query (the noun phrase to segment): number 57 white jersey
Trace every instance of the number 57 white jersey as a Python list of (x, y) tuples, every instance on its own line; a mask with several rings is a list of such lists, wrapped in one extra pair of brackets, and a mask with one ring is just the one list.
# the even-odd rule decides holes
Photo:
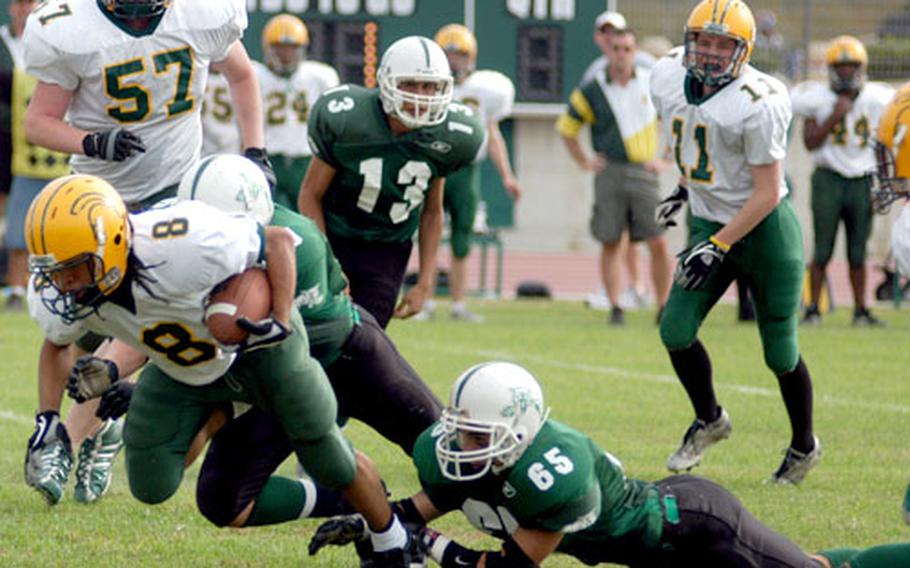
[(37, 7), (28, 18), (24, 38), (26, 71), (41, 81), (74, 92), (68, 111), (68, 121), (75, 127), (88, 131), (102, 131), (121, 127), (139, 136), (148, 150), (121, 162), (108, 162), (79, 154), (72, 157), (71, 165), (76, 172), (100, 176), (112, 184), (128, 203), (146, 198), (179, 181), (183, 173), (198, 159), (201, 143), (200, 108), (203, 102), (209, 63), (224, 60), (248, 23), (243, 0), (181, 0), (172, 2), (158, 22), (145, 33), (139, 35), (105, 10), (97, 0), (48, 0)]

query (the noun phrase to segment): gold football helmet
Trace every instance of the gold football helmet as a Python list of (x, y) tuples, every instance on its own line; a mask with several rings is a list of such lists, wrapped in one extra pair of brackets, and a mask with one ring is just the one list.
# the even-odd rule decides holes
[[(740, 0), (703, 0), (691, 11), (685, 27), (685, 52), (684, 63), (689, 72), (694, 78), (707, 85), (722, 85), (738, 77), (750, 57), (753, 48), (755, 36), (755, 24), (753, 16), (748, 6)], [(735, 41), (735, 46), (728, 56), (721, 56), (700, 51), (697, 45), (698, 36), (702, 33), (727, 37)]]
[[(101, 178), (87, 175), (72, 175), (56, 179), (47, 184), (32, 201), (25, 220), (25, 233), (29, 255), (29, 269), (45, 284), (41, 289), (41, 298), (46, 307), (69, 324), (93, 313), (104, 299), (115, 291), (125, 277), (130, 246), (130, 232), (127, 209), (122, 199), (113, 187)], [(66, 279), (75, 272), (81, 275), (80, 279), (87, 282), (74, 289)]]
[(862, 42), (856, 38), (848, 35), (843, 35), (832, 40), (826, 51), (825, 58), (829, 76), (829, 82), (832, 90), (837, 93), (861, 90), (865, 80), (868, 63), (868, 55)]
[(477, 54), (477, 43), (474, 34), (464, 25), (453, 23), (442, 27), (436, 34), (434, 39), (436, 43), (440, 45), (446, 53), (455, 78), (459, 83), (475, 70)]
[(886, 212), (892, 203), (898, 199), (910, 197), (910, 139), (907, 135), (910, 128), (910, 83), (906, 83), (894, 96), (885, 109), (879, 122), (875, 151), (877, 162), (876, 172), (867, 177), (871, 187), (874, 207), (880, 213)]
[(271, 18), (263, 28), (263, 52), (265, 56), (266, 64), (272, 71), (280, 75), (289, 75), (294, 73), (305, 56), (306, 49), (310, 42), (308, 30), (303, 21), (291, 14), (280, 14)]

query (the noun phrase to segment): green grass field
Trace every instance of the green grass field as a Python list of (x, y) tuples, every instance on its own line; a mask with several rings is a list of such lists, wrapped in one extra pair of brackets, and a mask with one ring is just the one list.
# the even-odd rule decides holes
[[(764, 367), (755, 326), (736, 323), (733, 308), (721, 305), (710, 317), (700, 335), (712, 356), (719, 399), (735, 423), (733, 437), (711, 450), (696, 472), (726, 485), (761, 519), (807, 549), (910, 540), (910, 530), (901, 523), (900, 505), (910, 472), (907, 424), (910, 407), (907, 341), (910, 336), (910, 311), (878, 310), (890, 325), (885, 329), (852, 329), (847, 308), (836, 311), (818, 328), (800, 330), (802, 350), (815, 382), (817, 432), (825, 447), (822, 462), (800, 487), (779, 487), (762, 484), (778, 464), (789, 439), (789, 426), (773, 375)], [(540, 379), (554, 418), (581, 429), (622, 460), (628, 476), (654, 480), (667, 475), (663, 461), (676, 446), (693, 414), (660, 343), (652, 312), (631, 312), (625, 329), (608, 328), (605, 313), (588, 310), (573, 302), (501, 302), (478, 304), (488, 323), (478, 326), (448, 322), (445, 306), (439, 312), (441, 319), (426, 323), (394, 321), (390, 331), (405, 356), (444, 400), (456, 375), (475, 362), (496, 358), (512, 360), (528, 367)], [(23, 459), (37, 403), (36, 366), (41, 336), (25, 314), (0, 314), (0, 555), (0, 566), (355, 566), (353, 550), (332, 549), (312, 559), (306, 556), (306, 543), (317, 521), (301, 521), (280, 526), (238, 530), (213, 528), (195, 509), (194, 492), (198, 465), (190, 469), (179, 492), (162, 506), (144, 506), (130, 496), (120, 456), (111, 493), (95, 505), (81, 505), (73, 501), (71, 486), (63, 502), (51, 509), (23, 480)], [(345, 430), (357, 447), (372, 455), (396, 497), (416, 490), (413, 469), (402, 452), (356, 423)], [(436, 525), (475, 546), (490, 545), (453, 514)], [(546, 566), (577, 565), (567, 557), (554, 557)], [(293, 462), (281, 468), (292, 473)]]

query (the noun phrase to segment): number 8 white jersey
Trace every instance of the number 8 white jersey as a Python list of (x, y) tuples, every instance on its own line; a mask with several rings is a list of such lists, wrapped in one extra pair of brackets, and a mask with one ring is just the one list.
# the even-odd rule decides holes
[[(676, 162), (689, 188), (691, 213), (697, 217), (725, 224), (733, 218), (753, 192), (752, 166), (769, 164), (785, 159), (788, 128), (792, 114), (787, 89), (780, 81), (747, 65), (739, 77), (705, 100), (695, 104), (687, 91), (687, 72), (682, 63), (682, 48), (676, 48), (653, 67), (650, 83), (652, 98), (662, 122)], [(782, 175), (778, 191), (781, 198), (788, 192)]]
[(204, 302), (211, 289), (220, 282), (260, 262), (264, 245), (259, 225), (249, 217), (239, 214), (231, 215), (198, 201), (183, 201), (167, 207), (157, 207), (129, 217), (133, 233), (131, 255), (145, 266), (137, 271), (133, 265), (129, 276), (113, 294), (117, 301), (109, 299), (100, 305), (97, 312), (68, 326), (45, 307), (35, 286), (35, 278), (30, 282), (28, 300), (30, 313), (52, 343), (62, 345), (72, 343), (89, 331), (116, 338), (145, 353), (155, 365), (172, 378), (183, 383), (196, 386), (211, 383), (224, 374), (234, 360), (235, 354), (222, 350), (204, 323)]
[(179, 0), (172, 2), (150, 33), (136, 34), (111, 15), (95, 0), (49, 0), (40, 4), (29, 16), (24, 35), (26, 71), (42, 82), (56, 85), (74, 93), (68, 112), (68, 120), (75, 127), (89, 131), (103, 131), (120, 126), (139, 136), (148, 150), (118, 164), (74, 154), (71, 164), (75, 172), (100, 176), (112, 184), (128, 203), (138, 201), (178, 182), (185, 171), (198, 160), (201, 143), (200, 109), (203, 102), (209, 63), (224, 60), (248, 23), (243, 0)]

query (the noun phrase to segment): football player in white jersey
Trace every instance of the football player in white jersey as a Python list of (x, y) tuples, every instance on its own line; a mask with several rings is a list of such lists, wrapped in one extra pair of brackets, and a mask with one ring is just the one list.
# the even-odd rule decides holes
[(829, 80), (826, 84), (814, 81), (797, 85), (790, 94), (794, 115), (805, 119), (803, 137), (805, 145), (812, 153), (815, 169), (812, 175), (812, 206), (815, 246), (810, 271), (811, 300), (801, 321), (806, 324), (818, 324), (821, 320), (818, 302), (828, 263), (831, 257), (839, 224), (844, 222), (850, 283), (854, 300), (853, 325), (884, 325), (866, 308), (866, 245), (872, 229), (872, 203), (864, 176), (875, 167), (872, 138), (884, 108), (895, 92), (886, 84), (866, 82), (868, 57), (864, 44), (854, 37), (844, 35), (832, 40), (826, 52)]
[(224, 74), (230, 86), (245, 153), (271, 175), (265, 152), (258, 81), (240, 38), (248, 22), (243, 0), (209, 0), (201, 2), (158, 0), (47, 0), (31, 13), (24, 34), (26, 71), (40, 80), (25, 118), (26, 134), (32, 143), (74, 155), (71, 164), (75, 172), (104, 177), (120, 191), (131, 210), (140, 209), (174, 192), (183, 173), (198, 160), (201, 142), (200, 112), (210, 65)]
[[(233, 401), (247, 402), (270, 414), (282, 425), (301, 463), (316, 482), (340, 489), (374, 529), (372, 542), (380, 566), (404, 566), (408, 535), (389, 507), (379, 476), (366, 457), (357, 457), (335, 423), (336, 401), (321, 365), (309, 355), (306, 331), (293, 302), (296, 277), (296, 237), (284, 227), (263, 227), (247, 215), (226, 213), (197, 201), (186, 201), (130, 215), (113, 186), (96, 176), (72, 175), (51, 181), (33, 201), (25, 222), (33, 277), (29, 299), (30, 312), (46, 334), (39, 361), (41, 427), (30, 439), (26, 462), (26, 479), (38, 481), (47, 447), (63, 454), (70, 452), (67, 434), (57, 415), (64, 385), (78, 402), (101, 396), (119, 380), (116, 366), (104, 372), (80, 374), (67, 384), (69, 358), (65, 346), (87, 330), (113, 336), (145, 354), (149, 359), (130, 401), (128, 421), (125, 428), (126, 462), (131, 491), (138, 500), (150, 504), (164, 502), (178, 489), (191, 442), (211, 411)], [(218, 344), (205, 325), (207, 297), (227, 278), (263, 263), (268, 273), (272, 309), (269, 317), (258, 321), (237, 320), (248, 336), (236, 346)]]
[(748, 6), (740, 0), (702, 0), (691, 12), (685, 28), (685, 47), (673, 50), (652, 69), (651, 96), (666, 129), (684, 185), (661, 203), (656, 213), (659, 219), (671, 219), (688, 197), (691, 212), (688, 248), (680, 253), (673, 286), (660, 324), (661, 339), (693, 406), (697, 417), (685, 433), (681, 446), (668, 458), (667, 467), (673, 471), (688, 470), (699, 463), (707, 447), (729, 436), (732, 427), (727, 411), (720, 407), (714, 395), (710, 357), (696, 335), (707, 314), (737, 276), (745, 277), (755, 300), (756, 315), (766, 364), (777, 376), (793, 434), (783, 462), (770, 478), (775, 483), (799, 483), (820, 458), (821, 447), (812, 430), (812, 386), (809, 372), (800, 355), (797, 333), (798, 314), (804, 264), (801, 228), (787, 194), (782, 169), (791, 110), (787, 91), (781, 82), (747, 65), (755, 34), (754, 19)]
[(298, 193), (312, 155), (306, 132), (309, 111), (313, 104), (325, 90), (339, 85), (339, 76), (333, 68), (323, 63), (306, 59), (306, 51), (310, 41), (307, 28), (299, 18), (290, 14), (279, 14), (268, 21), (262, 32), (265, 64), (254, 62), (261, 90), (265, 123), (265, 140), (276, 175), (277, 181), (274, 196), (277, 203), (296, 210)]
[[(487, 137), (474, 163), (449, 176), (446, 181), (444, 200), (445, 209), (450, 213), (450, 241), (452, 252), (449, 285), (452, 301), (452, 318), (462, 321), (483, 322), (483, 317), (469, 310), (465, 301), (467, 286), (467, 258), (470, 248), (470, 237), (475, 228), (480, 231), (488, 230), (484, 218), (475, 220), (480, 200), (480, 163), (489, 155), (509, 196), (515, 201), (521, 197), (521, 187), (512, 170), (507, 148), (498, 123), (511, 114), (515, 96), (514, 86), (509, 78), (494, 70), (475, 70), (477, 54), (477, 40), (468, 28), (460, 24), (449, 24), (439, 30), (434, 39), (445, 50), (454, 79), (453, 100), (473, 110), (487, 129)], [(417, 319), (427, 319), (434, 313), (435, 305), (431, 300)]]
[(206, 87), (204, 104), (201, 112), (202, 126), (202, 142), (201, 153), (203, 157), (216, 154), (239, 154), (242, 150), (242, 144), (239, 130), (230, 96), (230, 87), (224, 75), (215, 71), (210, 70)]

